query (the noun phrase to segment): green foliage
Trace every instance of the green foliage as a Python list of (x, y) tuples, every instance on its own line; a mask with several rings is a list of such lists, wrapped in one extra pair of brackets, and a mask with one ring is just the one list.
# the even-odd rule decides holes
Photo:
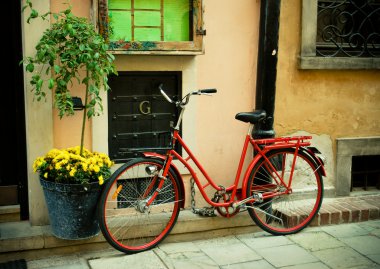
[[(32, 79), (30, 81), (35, 96), (38, 101), (46, 99), (45, 84), (48, 89), (54, 90), (54, 94), (55, 106), (58, 108), (61, 119), (64, 115), (74, 115), (72, 98), (70, 92), (70, 88), (75, 80), (80, 84), (85, 84), (88, 89), (88, 101), (86, 104), (88, 118), (98, 115), (102, 110), (102, 100), (99, 95), (101, 86), (106, 90), (109, 90), (107, 75), (112, 73), (117, 74), (113, 64), (114, 56), (107, 52), (108, 47), (101, 35), (96, 32), (92, 24), (85, 18), (78, 17), (72, 14), (70, 7), (65, 10), (54, 15), (56, 21), (43, 34), (36, 47), (36, 53), (34, 57), (27, 57), (23, 60), (26, 64), (26, 71), (33, 73)], [(28, 20), (33, 19), (38, 17), (38, 12), (33, 9)], [(51, 78), (44, 80), (42, 74), (51, 74)], [(31, 2), (27, 1), (27, 7), (30, 7)], [(37, 66), (41, 66), (39, 70), (35, 70)], [(46, 14), (40, 17), (46, 19)], [(85, 77), (82, 73), (86, 73)]]
[(53, 90), (54, 104), (58, 110), (60, 118), (74, 114), (72, 95), (70, 91), (74, 81), (80, 84), (84, 84), (86, 88), (82, 132), (81, 148), (83, 148), (83, 140), (85, 124), (85, 117), (89, 118), (99, 115), (103, 110), (102, 101), (100, 94), (100, 89), (109, 90), (107, 75), (117, 74), (114, 64), (114, 56), (108, 52), (108, 46), (102, 36), (96, 32), (92, 24), (85, 18), (75, 16), (72, 12), (70, 4), (66, 10), (56, 13), (48, 13), (41, 15), (34, 9), (31, 0), (26, 0), (26, 4), (23, 8), (23, 12), (30, 9), (30, 14), (27, 20), (28, 24), (31, 20), (38, 18), (46, 20), (51, 14), (55, 21), (43, 34), (35, 48), (37, 53), (32, 57), (28, 56), (20, 62), (25, 64), (26, 71), (33, 74), (29, 82), (32, 86), (32, 91), (37, 101), (41, 101), (46, 99), (46, 90)]

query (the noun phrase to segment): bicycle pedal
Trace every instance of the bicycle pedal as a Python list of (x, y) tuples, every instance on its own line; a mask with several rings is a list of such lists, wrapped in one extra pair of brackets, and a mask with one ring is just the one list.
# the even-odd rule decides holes
[(255, 200), (255, 202), (262, 203), (264, 201), (262, 193), (253, 193), (253, 197)]

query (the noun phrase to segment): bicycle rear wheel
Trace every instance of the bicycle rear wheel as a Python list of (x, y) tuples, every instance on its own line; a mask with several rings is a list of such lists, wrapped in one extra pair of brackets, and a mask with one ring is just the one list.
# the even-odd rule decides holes
[(131, 161), (123, 165), (112, 175), (103, 191), (98, 208), (98, 214), (100, 227), (103, 234), (106, 239), (112, 246), (120, 251), (130, 254), (147, 250), (153, 248), (158, 244), (168, 235), (175, 224), (180, 210), (180, 202), (182, 195), (178, 180), (174, 172), (170, 169), (162, 187), (154, 201), (149, 207), (145, 207), (146, 202), (152, 195), (156, 191), (161, 180), (158, 176), (158, 172), (162, 169), (163, 165), (162, 161), (154, 159), (140, 158)]
[[(306, 227), (313, 219), (320, 209), (323, 197), (323, 187), (322, 176), (318, 166), (314, 160), (306, 153), (301, 148), (298, 152), (297, 156), (291, 184), (291, 192), (287, 194), (279, 194), (285, 191), (289, 183), (290, 175), (295, 153), (295, 148), (288, 148), (270, 151), (266, 155), (268, 161), (262, 158), (258, 162), (252, 170), (249, 177), (246, 193), (247, 197), (256, 194), (258, 198), (265, 194), (278, 194), (280, 195), (265, 199), (261, 202), (249, 203), (247, 205), (249, 213), (251, 217), (259, 227), (268, 232), (275, 235), (284, 235), (298, 232)], [(284, 184), (277, 178), (276, 173), (283, 178)], [(272, 163), (273, 169), (267, 162)]]

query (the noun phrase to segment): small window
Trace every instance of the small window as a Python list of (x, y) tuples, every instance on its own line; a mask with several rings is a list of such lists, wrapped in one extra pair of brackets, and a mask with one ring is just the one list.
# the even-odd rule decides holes
[(300, 64), (300, 69), (380, 69), (380, 0), (303, 0), (302, 5), (302, 38)]
[(367, 155), (363, 156), (352, 156), (351, 182), (351, 191), (359, 189), (370, 190), (375, 188), (380, 190), (380, 169), (378, 164), (380, 163), (380, 155)]
[(316, 46), (317, 52), (317, 56), (324, 57), (380, 57), (380, 1), (336, 1), (318, 0), (317, 38)]
[(202, 7), (201, 0), (107, 0), (99, 0), (99, 29), (102, 34), (109, 42), (110, 50), (116, 53), (155, 54), (198, 54), (203, 52), (202, 43), (203, 36), (205, 32), (202, 28)]

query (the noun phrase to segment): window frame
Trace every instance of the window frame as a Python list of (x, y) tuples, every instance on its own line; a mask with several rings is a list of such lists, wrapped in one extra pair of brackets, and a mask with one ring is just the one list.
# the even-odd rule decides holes
[(115, 41), (109, 42), (107, 29), (102, 31), (100, 26), (102, 14), (108, 13), (107, 0), (93, 0), (93, 13), (95, 14), (96, 26), (98, 30), (105, 38), (109, 43), (110, 48), (109, 51), (114, 54), (123, 54), (146, 55), (195, 55), (204, 54), (203, 37), (206, 33), (203, 27), (203, 16), (204, 8), (203, 10), (202, 0), (189, 0), (192, 4), (192, 16), (191, 20), (192, 24), (192, 32), (191, 34), (193, 41)]
[(301, 51), (299, 59), (299, 68), (302, 69), (380, 69), (380, 58), (370, 57), (320, 57), (316, 55), (317, 20), (318, 10), (318, 0), (302, 0), (302, 10)]

